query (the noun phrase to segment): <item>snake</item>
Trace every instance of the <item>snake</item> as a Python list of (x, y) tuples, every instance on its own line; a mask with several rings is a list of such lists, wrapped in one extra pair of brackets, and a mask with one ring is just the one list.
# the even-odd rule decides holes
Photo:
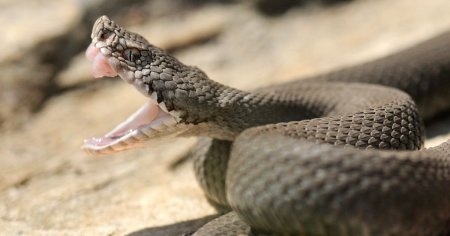
[(193, 151), (195, 173), (207, 199), (222, 215), (196, 231), (194, 235), (442, 235), (450, 232), (450, 140), (431, 148), (424, 148), (424, 122), (450, 108), (450, 31), (406, 49), (373, 61), (332, 71), (324, 74), (265, 87), (252, 91), (245, 91), (227, 86), (210, 79), (201, 69), (183, 63), (163, 50), (151, 44), (139, 34), (128, 31), (106, 16), (101, 16), (94, 24), (86, 56), (92, 61), (92, 76), (97, 77), (120, 77), (148, 98), (147, 102), (128, 118), (105, 135), (86, 139), (82, 147), (88, 153), (94, 155), (110, 154), (142, 146), (158, 138), (201, 136), (198, 146)]

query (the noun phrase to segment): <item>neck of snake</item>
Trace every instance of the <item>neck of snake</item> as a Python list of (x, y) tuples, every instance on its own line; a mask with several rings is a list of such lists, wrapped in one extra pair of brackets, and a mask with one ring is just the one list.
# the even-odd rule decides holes
[(311, 113), (311, 107), (305, 103), (299, 102), (300, 97), (297, 92), (294, 94), (279, 90), (271, 90), (251, 92), (236, 89), (211, 80), (204, 72), (195, 67), (185, 66), (179, 62), (181, 64), (177, 67), (184, 69), (177, 76), (181, 78), (191, 78), (195, 83), (184, 86), (190, 91), (182, 93), (175, 93), (175, 99), (165, 104), (172, 108), (182, 111), (183, 115), (182, 119), (185, 124), (195, 125), (183, 136), (207, 136), (223, 140), (232, 140), (244, 130), (252, 127), (276, 123), (307, 119), (321, 115)]
[[(244, 130), (252, 127), (276, 123), (312, 118), (315, 114), (306, 113), (307, 108), (297, 102), (295, 98), (291, 97), (284, 97), (275, 92), (248, 92), (222, 85), (216, 92), (217, 102), (217, 110), (214, 114), (213, 122), (210, 123), (214, 130), (211, 134), (215, 138), (228, 140), (232, 140), (240, 133)], [(216, 132), (220, 129), (226, 132)]]
[(309, 106), (299, 102), (299, 96), (295, 95), (289, 96), (285, 91), (273, 90), (250, 92), (239, 90), (219, 83), (212, 80), (202, 71), (195, 67), (187, 66), (174, 59), (171, 62), (176, 63), (177, 73), (174, 73), (172, 78), (178, 77), (185, 81), (191, 81), (194, 83), (179, 83), (175, 89), (165, 88), (159, 94), (162, 99), (169, 110), (174, 110), (180, 113), (181, 122), (193, 127), (183, 134), (183, 136), (207, 136), (223, 140), (234, 140), (235, 137), (244, 130), (253, 127), (268, 124), (307, 119), (313, 117), (317, 117), (318, 114), (311, 114)]

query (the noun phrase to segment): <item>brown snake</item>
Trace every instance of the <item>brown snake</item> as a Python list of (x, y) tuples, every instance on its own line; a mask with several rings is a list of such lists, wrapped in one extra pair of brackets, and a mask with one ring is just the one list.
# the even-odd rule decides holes
[(248, 92), (228, 87), (211, 80), (198, 68), (185, 65), (162, 50), (150, 44), (141, 36), (127, 31), (103, 15), (95, 22), (92, 33), (92, 43), (86, 54), (94, 61), (93, 72), (96, 77), (118, 75), (148, 97), (149, 101), (127, 120), (104, 136), (86, 140), (83, 149), (92, 154), (108, 154), (132, 148), (156, 138), (171, 136), (185, 137), (194, 135), (206, 137), (197, 148), (195, 162), (196, 175), (209, 201), (220, 210), (233, 211), (204, 226), (195, 235), (277, 234), (352, 235), (433, 235), (444, 234), (450, 230), (450, 141), (429, 149), (422, 149), (424, 132), (421, 118), (427, 119), (450, 108), (450, 33), (444, 34), (414, 47), (378, 60), (327, 74)]

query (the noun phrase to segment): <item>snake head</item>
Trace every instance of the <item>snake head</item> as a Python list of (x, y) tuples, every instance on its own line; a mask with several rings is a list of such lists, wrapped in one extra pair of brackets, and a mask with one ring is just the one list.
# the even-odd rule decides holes
[(119, 75), (121, 78), (130, 83), (134, 82), (135, 78), (139, 78), (139, 73), (141, 73), (143, 69), (148, 67), (152, 61), (152, 52), (146, 39), (141, 36), (140, 35), (128, 32), (106, 16), (101, 16), (94, 24), (91, 36), (92, 41), (86, 52), (88, 59), (93, 60), (93, 66), (92, 75), (97, 78), (105, 76), (112, 77)]
[(86, 52), (87, 58), (93, 61), (92, 73), (94, 77), (110, 77), (119, 76), (128, 83), (132, 84), (143, 94), (150, 99), (145, 104), (125, 121), (103, 136), (86, 139), (82, 148), (87, 152), (93, 154), (107, 154), (136, 147), (144, 142), (154, 138), (173, 136), (180, 136), (185, 133), (193, 126), (206, 121), (206, 116), (211, 116), (212, 106), (203, 109), (207, 102), (212, 103), (215, 83), (206, 78), (205, 74), (195, 67), (186, 66), (173, 57), (169, 55), (163, 50), (150, 44), (141, 36), (135, 33), (129, 32), (115, 23), (106, 16), (102, 16), (95, 22), (91, 36), (92, 42)]

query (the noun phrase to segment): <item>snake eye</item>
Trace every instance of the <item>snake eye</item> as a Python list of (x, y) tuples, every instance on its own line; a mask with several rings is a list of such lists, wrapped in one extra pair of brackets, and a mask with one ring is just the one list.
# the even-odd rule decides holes
[(134, 61), (138, 59), (139, 59), (140, 55), (140, 54), (139, 50), (135, 48), (130, 48), (132, 49), (128, 49), (124, 50), (123, 55), (126, 60), (130, 61)]

